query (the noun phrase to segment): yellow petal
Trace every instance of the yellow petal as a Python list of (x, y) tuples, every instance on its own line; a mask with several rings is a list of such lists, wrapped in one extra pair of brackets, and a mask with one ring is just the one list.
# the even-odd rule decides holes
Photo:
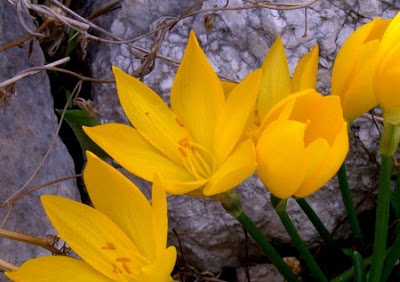
[(395, 47), (394, 45), (391, 51), (387, 54), (376, 73), (375, 80), (375, 89), (379, 103), (384, 113), (384, 118), (388, 121), (396, 125), (400, 124), (400, 100), (399, 96), (400, 86), (400, 42)]
[(358, 56), (359, 48), (364, 42), (367, 37), (375, 24), (379, 19), (375, 19), (375, 20), (363, 25), (351, 34), (351, 35), (344, 43), (340, 49), (335, 60), (334, 65), (332, 71), (332, 78), (331, 93), (335, 95), (343, 96), (349, 83), (352, 79), (355, 72), (355, 68), (356, 60), (355, 60)]
[(108, 218), (95, 209), (85, 205), (62, 197), (51, 195), (46, 195), (41, 197), (44, 208), (52, 224), (58, 232), (60, 237), (67, 242), (70, 247), (84, 260), (95, 269), (111, 279), (120, 280), (127, 276), (133, 277), (138, 274), (138, 269), (150, 262), (141, 255), (137, 248), (123, 231)]
[(253, 111), (257, 96), (260, 81), (261, 71), (258, 70), (251, 73), (236, 87), (234, 89), (227, 100), (224, 108), (217, 122), (217, 125), (215, 130), (214, 145), (214, 151), (217, 161), (217, 166), (219, 166), (226, 158), (230, 153), (242, 135), (246, 124), (250, 116)]
[(378, 40), (366, 42), (362, 47), (359, 48), (359, 63), (361, 65), (356, 68), (360, 70), (356, 73), (354, 73), (351, 82), (345, 92), (337, 95), (341, 98), (341, 102), (343, 109), (344, 118), (350, 123), (367, 111), (378, 105), (378, 103), (373, 86), (373, 82), (376, 66), (376, 61), (377, 57), (375, 51), (378, 45)]
[(349, 148), (348, 135), (347, 128), (347, 124), (344, 124), (341, 130), (337, 136), (335, 141), (332, 147), (327, 154), (324, 155), (324, 158), (319, 167), (319, 169), (315, 170), (315, 174), (305, 182), (302, 185), (299, 189), (295, 194), (296, 197), (306, 197), (322, 187), (324, 185), (335, 175), (344, 161), (348, 152)]
[(118, 93), (121, 104), (127, 116), (132, 124), (141, 134), (145, 139), (171, 159), (180, 162), (180, 156), (178, 150), (178, 142), (189, 135), (182, 123), (177, 119), (175, 115), (158, 95), (152, 90), (140, 81), (124, 72), (117, 67), (113, 67), (114, 75), (116, 79)]
[(208, 179), (198, 179), (200, 180), (196, 180), (187, 182), (169, 182), (165, 181), (165, 183), (166, 191), (171, 194), (175, 195), (188, 194), (198, 194), (197, 191), (199, 189), (203, 186), (208, 182)]
[(152, 181), (154, 174), (157, 172), (165, 179), (177, 181), (191, 181), (193, 178), (184, 167), (171, 160), (160, 152), (149, 143), (139, 134), (137, 130), (126, 125), (115, 123), (111, 123), (93, 127), (83, 127), (86, 134), (105, 151), (122, 166), (134, 174), (148, 181)]
[(309, 105), (314, 103), (321, 98), (321, 94), (312, 89), (309, 89), (293, 94), (283, 99), (272, 108), (264, 119), (261, 125), (260, 130), (260, 135), (270, 123), (278, 119), (282, 120), (289, 119), (300, 120), (304, 120), (312, 109), (309, 108)]
[(48, 257), (43, 257), (31, 259), (22, 264), (20, 268), (16, 271), (10, 272), (6, 272), (5, 275), (10, 279), (14, 281), (34, 282), (43, 281), (41, 282), (47, 281), (68, 282), (72, 281), (81, 282), (85, 282), (89, 281), (94, 282), (108, 282), (111, 280), (97, 271), (84, 261), (64, 256), (46, 256)]
[(400, 13), (398, 13), (395, 18), (392, 19), (394, 20), (386, 20), (386, 24), (389, 23), (389, 24), (385, 30), (385, 24), (383, 24), (383, 27), (379, 30), (380, 32), (384, 31), (381, 41), (381, 43), (378, 52), (378, 59), (379, 61), (386, 57), (386, 56), (394, 46), (395, 46), (399, 43), (400, 39)]
[(173, 110), (189, 131), (195, 142), (212, 151), (213, 135), (217, 119), (224, 105), (224, 93), (220, 81), (215, 73), (198, 43), (194, 32), (192, 31), (189, 38), (185, 53), (176, 75), (171, 91), (171, 106)]
[(203, 190), (203, 195), (210, 196), (225, 192), (233, 188), (241, 183), (251, 175), (253, 174), (255, 170), (257, 165), (255, 157), (255, 149), (252, 140), (249, 139), (239, 144), (229, 157), (228, 157), (222, 165), (214, 174), (209, 182)]
[(300, 186), (304, 179), (306, 170), (305, 167), (305, 157), (304, 136), (306, 126), (302, 123), (294, 121), (277, 120), (271, 123), (261, 134), (256, 149), (256, 153), (258, 166), (257, 171), (261, 180), (269, 191), (278, 198), (287, 198), (293, 195)]
[(96, 209), (108, 217), (123, 230), (137, 247), (141, 253), (150, 260), (156, 256), (156, 244), (153, 232), (153, 223), (152, 225), (153, 212), (150, 204), (146, 198), (138, 188), (117, 170), (101, 160), (91, 152), (87, 152), (87, 158), (88, 162), (84, 171), (84, 179), (91, 201)]
[(301, 58), (301, 59), (297, 65), (292, 79), (292, 87), (291, 91), (292, 93), (301, 91), (309, 88), (314, 89), (316, 88), (317, 77), (318, 65), (318, 54), (319, 50), (318, 45), (315, 45), (311, 51)]
[(305, 139), (305, 145), (307, 146), (311, 143), (320, 138), (322, 138), (326, 140), (330, 146), (332, 146), (338, 134), (342, 129), (344, 123), (343, 116), (339, 97), (330, 95), (325, 97), (321, 96), (313, 103), (309, 103), (309, 107), (304, 107), (307, 111), (306, 116), (298, 117), (294, 118), (292, 114), (292, 119), (303, 122), (303, 123), (307, 124)]
[(314, 181), (317, 179), (316, 174), (319, 174), (321, 170), (324, 170), (323, 165), (328, 157), (330, 147), (327, 141), (323, 139), (319, 138), (312, 143), (306, 147), (305, 151), (306, 169), (304, 181), (298, 189), (294, 194), (294, 196), (299, 197), (306, 197), (303, 195), (309, 195), (313, 193), (322, 187), (317, 185), (321, 184)]
[(165, 249), (167, 245), (168, 229), (167, 201), (167, 199), (163, 181), (156, 173), (153, 180), (152, 193), (152, 210), (153, 218), (152, 216), (153, 228), (153, 232), (156, 245), (156, 252), (159, 256)]
[(262, 65), (262, 75), (257, 103), (257, 109), (260, 116), (260, 120), (263, 120), (268, 111), (283, 98), (287, 96), (291, 93), (291, 79), (288, 66), (284, 48), (279, 36), (271, 47)]
[(228, 81), (220, 81), (222, 86), (225, 98), (225, 101), (229, 96), (229, 95), (232, 91), (232, 90), (239, 84), (234, 82)]
[(142, 282), (140, 281), (147, 282), (169, 282), (173, 280), (169, 277), (174, 267), (177, 255), (175, 247), (169, 247), (168, 249), (164, 250), (162, 254), (150, 265), (143, 267), (140, 275), (137, 281)]

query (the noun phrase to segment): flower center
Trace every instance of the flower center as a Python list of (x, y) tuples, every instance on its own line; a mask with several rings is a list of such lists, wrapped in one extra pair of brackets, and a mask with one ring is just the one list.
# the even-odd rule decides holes
[[(182, 157), (182, 162), (185, 167), (196, 179), (200, 179), (209, 178), (215, 170), (215, 158), (212, 153), (206, 148), (197, 143), (192, 140), (188, 136), (178, 141), (178, 150)], [(212, 160), (210, 165), (206, 160), (207, 159)]]

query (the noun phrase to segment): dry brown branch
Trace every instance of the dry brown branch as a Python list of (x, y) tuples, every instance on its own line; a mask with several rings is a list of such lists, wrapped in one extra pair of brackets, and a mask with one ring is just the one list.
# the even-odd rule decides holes
[(8, 204), (8, 205), (12, 205), (18, 200), (25, 196), (30, 194), (38, 190), (57, 183), (76, 178), (81, 177), (82, 177), (82, 174), (74, 174), (76, 175), (67, 176), (56, 179), (52, 181), (47, 182), (43, 184), (33, 187), (30, 189), (21, 193), (15, 195), (15, 196), (8, 199), (8, 203), (6, 202), (4, 202), (0, 203), (0, 208), (1, 208)]
[(45, 238), (41, 238), (22, 233), (12, 231), (0, 228), (0, 237), (1, 237), (17, 241), (23, 242), (41, 247), (48, 250), (54, 254), (63, 255), (64, 253), (58, 249), (54, 247), (54, 244), (56, 244), (58, 240), (57, 236), (46, 236)]
[(15, 265), (0, 258), (0, 272), (9, 271), (16, 271), (18, 268), (19, 267)]
[(5, 87), (6, 86), (14, 83), (19, 80), (23, 78), (37, 73), (43, 70), (63, 64), (71, 60), (70, 59), (69, 57), (65, 57), (52, 63), (46, 64), (48, 65), (32, 67), (28, 68), (17, 74), (12, 78), (0, 83), (0, 89)]

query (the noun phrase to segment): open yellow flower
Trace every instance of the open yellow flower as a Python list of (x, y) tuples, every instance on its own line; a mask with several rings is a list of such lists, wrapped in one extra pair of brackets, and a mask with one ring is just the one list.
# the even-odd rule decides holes
[(139, 281), (166, 282), (171, 280), (170, 274), (173, 269), (176, 258), (176, 251), (174, 247), (166, 248), (168, 227), (166, 194), (159, 178), (155, 177), (153, 185), (152, 206), (138, 188), (118, 171), (102, 161), (90, 152), (87, 155), (88, 163), (84, 172), (84, 177), (87, 189), (95, 209), (83, 204), (58, 196), (42, 195), (42, 202), (49, 219), (61, 237), (83, 260), (62, 256), (41, 257), (29, 260), (22, 265), (17, 271), (6, 273), (7, 277), (16, 281)]
[(379, 17), (370, 22), (361, 26), (348, 38), (339, 51), (334, 63), (332, 74), (332, 79), (331, 94), (336, 95), (340, 97), (344, 115), (347, 122), (352, 123), (358, 117), (378, 104), (373, 85), (373, 79), (378, 59), (377, 52), (382, 36), (391, 20), (383, 20)]
[(258, 166), (257, 171), (260, 178), (269, 191), (277, 197), (284, 199), (293, 195), (297, 197), (306, 197), (319, 189), (334, 176), (343, 162), (347, 154), (349, 146), (347, 132), (347, 125), (343, 118), (340, 102), (338, 96), (329, 96), (325, 97), (311, 89), (288, 96), (272, 108), (265, 118), (261, 126), (259, 139), (256, 148)]
[(318, 64), (318, 46), (316, 45), (310, 52), (303, 56), (297, 65), (292, 79), (291, 78), (283, 44), (279, 36), (270, 49), (262, 65), (262, 76), (256, 106), (247, 126), (247, 134), (256, 140), (259, 133), (259, 128), (264, 118), (272, 107), (284, 98), (293, 93), (308, 89), (315, 89), (316, 87)]
[(374, 80), (374, 86), (379, 104), (382, 109), (385, 120), (395, 125), (400, 125), (400, 12), (390, 23), (383, 36), (377, 52), (378, 53), (377, 57), (378, 65)]
[(240, 140), (246, 124), (255, 103), (260, 79), (260, 70), (250, 74), (225, 98), (222, 85), (198, 43), (195, 34), (191, 32), (185, 53), (173, 83), (171, 94), (171, 110), (156, 93), (140, 81), (113, 66), (120, 102), (127, 116), (134, 128), (123, 124), (112, 123), (84, 129), (88, 136), (120, 164), (134, 174), (151, 182), (155, 172), (159, 173), (166, 184), (166, 191), (172, 194), (188, 194), (200, 196), (210, 196), (228, 191), (243, 181), (255, 171), (256, 165), (254, 143), (250, 140)]

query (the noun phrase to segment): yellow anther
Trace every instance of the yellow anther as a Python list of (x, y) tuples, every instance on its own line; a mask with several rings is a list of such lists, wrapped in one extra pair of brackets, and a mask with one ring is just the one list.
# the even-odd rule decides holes
[(131, 262), (131, 260), (132, 259), (123, 257), (121, 258), (116, 258), (116, 261), (119, 262)]
[(179, 126), (184, 127), (184, 125), (182, 121), (181, 121), (177, 118), (175, 118), (175, 120)]

